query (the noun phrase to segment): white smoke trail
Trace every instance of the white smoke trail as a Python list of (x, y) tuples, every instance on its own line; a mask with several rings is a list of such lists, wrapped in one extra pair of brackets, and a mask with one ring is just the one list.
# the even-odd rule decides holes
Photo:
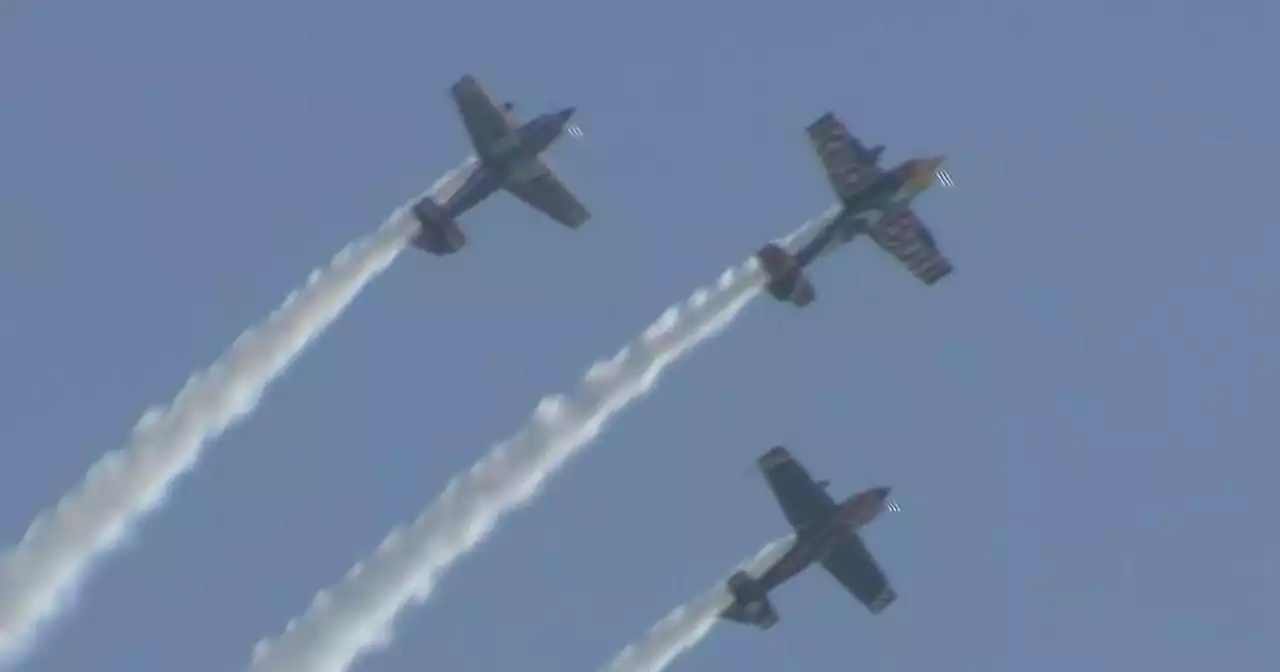
[[(598, 362), (588, 370), (576, 399), (550, 395), (539, 403), (530, 422), (513, 437), (497, 446), (468, 472), (455, 477), (440, 495), (410, 526), (393, 531), (366, 562), (357, 563), (334, 589), (319, 591), (307, 613), (289, 623), (276, 642), (260, 641), (255, 647), (250, 669), (256, 672), (344, 672), (362, 652), (390, 641), (393, 618), (409, 603), (426, 600), (443, 571), (482, 541), (505, 514), (530, 502), (542, 486), (569, 458), (592, 441), (614, 415), (651, 390), (664, 370), (703, 341), (722, 331), (759, 292), (766, 278), (753, 255), (743, 266), (726, 270), (713, 290), (699, 288), (682, 307), (672, 306), (631, 345), (622, 349), (610, 360)], [(813, 219), (783, 241), (788, 242), (817, 222)]]
[[(70, 605), (74, 592), (98, 559), (120, 546), (136, 522), (162, 504), (172, 482), (194, 466), (203, 445), (252, 412), (264, 390), (339, 315), (365, 285), (388, 266), (418, 228), (402, 206), (378, 231), (341, 249), (326, 268), (313, 270), (304, 288), (295, 292), (259, 327), (244, 332), (221, 359), (202, 374), (193, 375), (167, 409), (151, 408), (139, 420), (127, 445), (102, 457), (88, 472), (81, 484), (63, 497), (54, 509), (35, 518), (22, 540), (0, 560), (0, 663), (13, 662), (28, 653), (43, 623)], [(426, 194), (457, 183), (455, 178), (471, 161), (441, 178)]]
[[(678, 607), (653, 626), (642, 640), (626, 647), (604, 668), (602, 672), (658, 672), (664, 669), (678, 656), (698, 644), (710, 631), (716, 623), (721, 612), (734, 601), (727, 588), (726, 579), (695, 600)], [(790, 535), (767, 544), (754, 558), (735, 569), (743, 569), (756, 578), (787, 552), (794, 543), (794, 536)]]

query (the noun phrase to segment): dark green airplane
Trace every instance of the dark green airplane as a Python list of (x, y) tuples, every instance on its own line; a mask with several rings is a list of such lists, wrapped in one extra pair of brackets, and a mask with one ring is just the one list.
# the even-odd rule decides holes
[(757, 255), (770, 280), (767, 291), (777, 299), (803, 307), (815, 300), (815, 290), (802, 270), (814, 261), (865, 233), (880, 247), (894, 256), (926, 285), (932, 285), (953, 271), (952, 265), (941, 253), (930, 231), (911, 209), (911, 201), (936, 181), (951, 187), (952, 179), (940, 166), (944, 156), (910, 159), (887, 172), (877, 166), (884, 145), (866, 149), (832, 113), (826, 113), (806, 128), (811, 145), (819, 155), (829, 181), (843, 205), (840, 214), (793, 255), (777, 244), (766, 245)]
[(858, 530), (876, 518), (881, 511), (899, 511), (898, 507), (889, 497), (890, 487), (878, 487), (859, 492), (838, 503), (826, 492), (828, 481), (815, 481), (786, 448), (777, 445), (758, 458), (758, 465), (795, 532), (795, 544), (779, 559), (754, 579), (745, 571), (738, 571), (728, 579), (728, 588), (735, 601), (720, 613), (723, 618), (768, 629), (778, 622), (779, 616), (767, 596), (770, 591), (798, 574), (816, 561), (874, 614), (878, 614), (896, 600), (897, 594), (858, 535)]
[(432, 196), (423, 196), (412, 206), (412, 213), (422, 226), (413, 242), (416, 246), (438, 256), (454, 254), (466, 245), (466, 237), (456, 219), (499, 190), (505, 190), (569, 229), (578, 229), (590, 219), (590, 214), (574, 194), (567, 189), (540, 155), (564, 133), (581, 138), (582, 130), (570, 121), (576, 110), (573, 106), (539, 115), (522, 124), (515, 116), (513, 103), (508, 102), (499, 106), (472, 75), (464, 75), (451, 87), (451, 93), (479, 161), (461, 180), (460, 186), (441, 204)]

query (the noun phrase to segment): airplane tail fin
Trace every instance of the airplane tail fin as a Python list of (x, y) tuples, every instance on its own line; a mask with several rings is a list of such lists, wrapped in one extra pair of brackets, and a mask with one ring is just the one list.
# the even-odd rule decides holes
[(767, 289), (775, 299), (792, 303), (798, 307), (804, 307), (815, 301), (816, 293), (813, 286), (806, 276), (793, 255), (775, 243), (768, 243), (756, 254), (770, 280)]
[(735, 601), (721, 613), (721, 617), (740, 623), (754, 625), (762, 629), (769, 629), (778, 622), (779, 616), (769, 599), (762, 585), (743, 570), (739, 570), (730, 577), (727, 583), (728, 589)]
[(413, 205), (412, 214), (421, 225), (421, 230), (412, 241), (415, 246), (438, 256), (453, 254), (466, 245), (466, 237), (457, 221), (447, 209), (439, 205), (431, 196), (427, 195)]

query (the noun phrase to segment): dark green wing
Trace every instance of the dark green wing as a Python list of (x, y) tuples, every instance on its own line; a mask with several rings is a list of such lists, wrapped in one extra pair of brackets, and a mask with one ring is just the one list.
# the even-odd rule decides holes
[(832, 514), (837, 506), (831, 497), (822, 486), (815, 482), (804, 467), (783, 446), (777, 446), (768, 451), (758, 459), (758, 465), (781, 507), (786, 518), (797, 531), (809, 525), (824, 519)]
[(482, 156), (486, 156), (503, 137), (515, 128), (509, 119), (484, 90), (473, 76), (465, 75), (453, 85), (451, 92), (467, 132), (477, 152)]
[(540, 211), (566, 227), (577, 229), (590, 219), (590, 213), (574, 195), (569, 191), (544, 162), (537, 161), (538, 173), (531, 178), (524, 180), (511, 180), (504, 184), (504, 188), (528, 205)]
[(897, 594), (872, 556), (858, 535), (850, 532), (843, 535), (835, 542), (830, 551), (821, 561), (826, 570), (874, 614), (878, 614), (896, 600)]

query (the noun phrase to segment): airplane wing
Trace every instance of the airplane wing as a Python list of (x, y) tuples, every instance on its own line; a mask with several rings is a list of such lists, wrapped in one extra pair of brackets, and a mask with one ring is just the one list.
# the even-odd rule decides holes
[(515, 128), (510, 118), (488, 95), (472, 75), (464, 75), (452, 87), (451, 92), (457, 106), (464, 125), (477, 152), (483, 156), (488, 153), (499, 140)]
[(590, 213), (581, 203), (559, 180), (541, 160), (537, 160), (537, 172), (529, 179), (509, 181), (504, 187), (526, 204), (542, 212), (563, 225), (574, 229), (578, 228), (590, 218)]
[(861, 539), (855, 533), (849, 532), (842, 535), (833, 545), (830, 551), (821, 561), (824, 568), (873, 614), (878, 614), (896, 600), (897, 594)]
[(843, 123), (832, 113), (828, 112), (807, 127), (806, 131), (811, 144), (820, 157), (829, 182), (841, 200), (845, 200), (857, 193), (880, 172), (876, 165), (876, 156), (848, 131)]
[(795, 529), (799, 530), (830, 515), (837, 506), (831, 497), (822, 486), (815, 482), (804, 467), (783, 446), (777, 446), (768, 451), (758, 459), (758, 465), (781, 507), (786, 518)]
[(940, 251), (933, 236), (920, 218), (909, 207), (886, 225), (871, 227), (868, 233), (875, 243), (898, 259), (914, 276), (927, 285), (932, 285), (951, 273), (954, 269), (951, 263)]

